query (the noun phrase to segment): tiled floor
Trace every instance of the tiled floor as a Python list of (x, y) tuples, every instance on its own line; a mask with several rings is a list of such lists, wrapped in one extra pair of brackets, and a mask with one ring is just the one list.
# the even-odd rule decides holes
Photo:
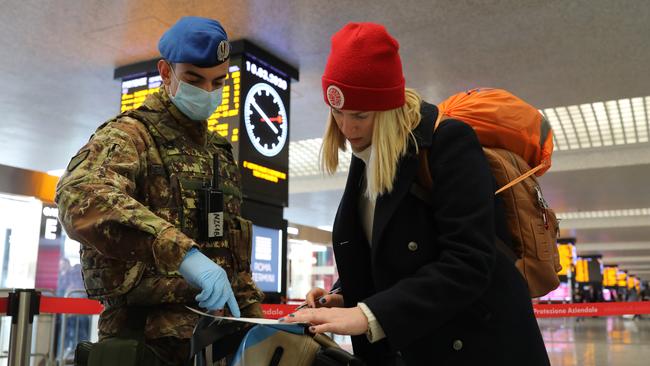
[(623, 366), (650, 365), (650, 317), (646, 316), (645, 318), (633, 320), (629, 317), (575, 318), (539, 319), (539, 323), (544, 339), (552, 366), (567, 366), (571, 365), (588, 366), (597, 366), (606, 365)]

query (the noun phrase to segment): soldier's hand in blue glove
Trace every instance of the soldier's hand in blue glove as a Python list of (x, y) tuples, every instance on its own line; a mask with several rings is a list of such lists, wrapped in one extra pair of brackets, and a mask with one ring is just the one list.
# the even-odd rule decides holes
[(225, 270), (203, 254), (197, 248), (192, 248), (186, 255), (179, 268), (181, 275), (191, 284), (202, 289), (195, 299), (199, 302), (199, 306), (211, 310), (223, 309), (226, 303), (234, 317), (240, 317), (240, 311)]

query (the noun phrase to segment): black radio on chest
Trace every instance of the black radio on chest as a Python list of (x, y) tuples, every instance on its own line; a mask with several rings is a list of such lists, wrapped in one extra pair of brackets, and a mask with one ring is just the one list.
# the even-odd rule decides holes
[(219, 188), (219, 159), (216, 153), (213, 157), (212, 182), (197, 191), (198, 201), (198, 212), (199, 240), (204, 241), (219, 239), (223, 239), (224, 225), (224, 200), (223, 193)]

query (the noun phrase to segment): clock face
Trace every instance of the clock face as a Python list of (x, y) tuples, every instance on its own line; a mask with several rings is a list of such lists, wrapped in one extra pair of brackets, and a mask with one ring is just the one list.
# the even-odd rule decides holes
[(268, 157), (272, 157), (278, 154), (283, 148), (286, 142), (288, 131), (288, 121), (286, 111), (282, 101), (278, 93), (271, 85), (261, 82), (254, 85), (249, 91), (246, 97), (244, 105), (244, 118), (247, 134), (255, 149), (263, 155)]

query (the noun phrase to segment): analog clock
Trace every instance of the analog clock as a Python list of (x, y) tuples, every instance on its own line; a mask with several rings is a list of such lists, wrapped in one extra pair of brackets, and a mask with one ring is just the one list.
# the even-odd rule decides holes
[(245, 125), (248, 136), (252, 144), (258, 152), (267, 157), (272, 157), (280, 153), (285, 145), (288, 133), (288, 121), (285, 107), (277, 91), (270, 85), (264, 82), (260, 82), (251, 87), (247, 94), (243, 108)]

